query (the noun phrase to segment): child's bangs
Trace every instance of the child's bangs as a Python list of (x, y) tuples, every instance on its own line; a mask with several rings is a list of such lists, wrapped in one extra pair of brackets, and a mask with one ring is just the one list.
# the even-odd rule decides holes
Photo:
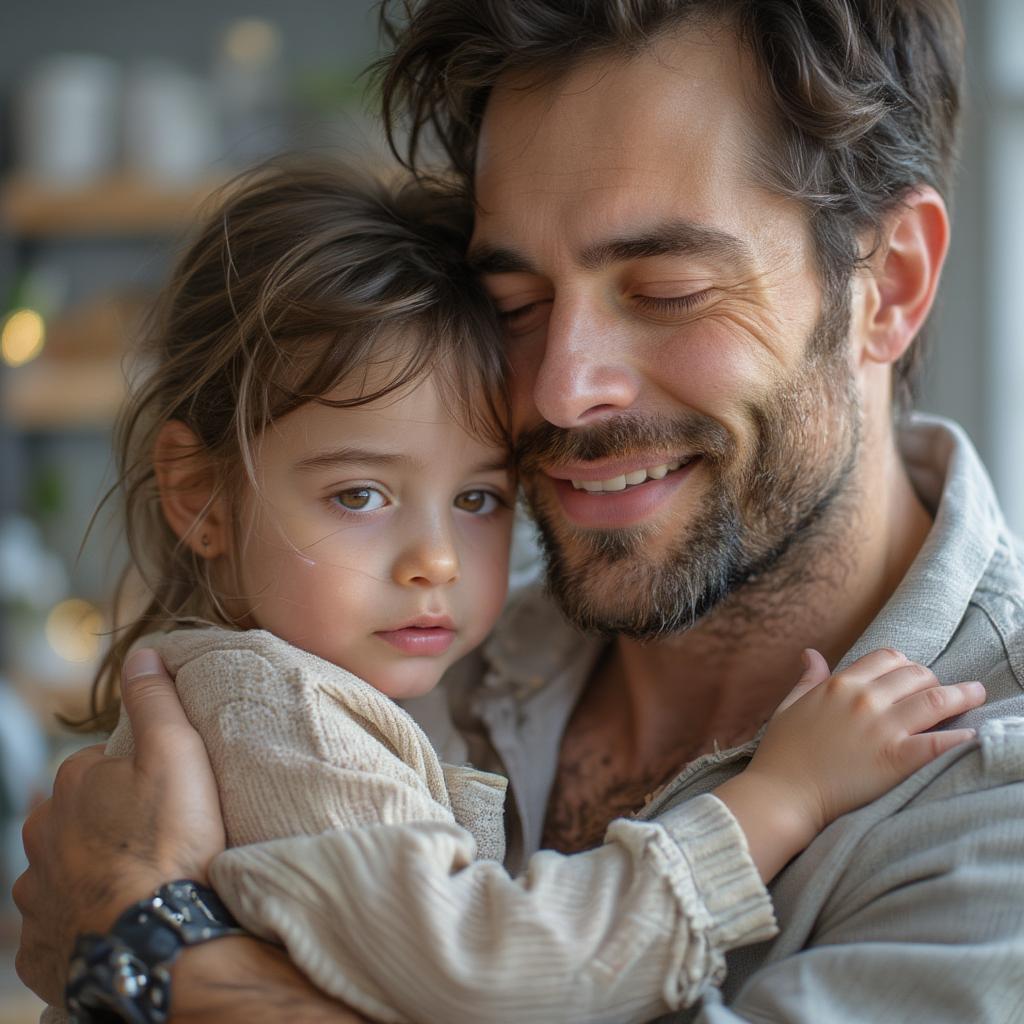
[[(352, 408), (371, 404), (412, 389), (431, 376), (447, 412), (470, 434), (496, 447), (510, 444), (503, 355), (494, 314), (487, 297), (478, 295), (479, 304), (463, 301), (458, 311), (446, 307), (434, 294), (395, 304), (400, 308), (377, 308), (370, 317), (352, 317), (345, 329), (277, 346), (276, 365), (265, 378), (268, 391), (261, 427), (310, 401), (337, 408)], [(422, 306), (409, 316), (409, 307)]]

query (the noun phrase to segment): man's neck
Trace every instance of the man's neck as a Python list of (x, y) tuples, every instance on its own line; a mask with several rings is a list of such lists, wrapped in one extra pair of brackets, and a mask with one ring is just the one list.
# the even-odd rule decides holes
[(861, 472), (844, 508), (836, 508), (817, 532), (791, 547), (772, 571), (746, 584), (696, 627), (673, 639), (646, 644), (619, 639), (597, 666), (572, 714), (563, 738), (545, 823), (543, 846), (571, 853), (597, 844), (611, 818), (638, 810), (651, 793), (699, 755), (749, 740), (799, 679), (801, 650), (815, 646), (834, 666), (876, 616), (905, 575), (931, 528), (930, 516), (917, 498), (891, 440), (861, 461), (870, 471)]
[[(692, 755), (750, 739), (796, 682), (801, 672), (800, 655), (805, 646), (817, 648), (834, 666), (877, 615), (909, 569), (931, 527), (931, 519), (913, 489), (892, 443), (883, 446), (886, 456), (871, 463), (872, 471), (862, 473), (847, 508), (838, 507), (815, 535), (794, 545), (771, 572), (746, 584), (701, 623), (680, 637), (645, 645), (621, 638), (594, 682), (596, 692), (607, 686), (618, 691), (617, 699), (609, 692), (632, 733), (630, 744), (643, 758), (681, 743)], [(604, 703), (600, 691), (588, 695)]]

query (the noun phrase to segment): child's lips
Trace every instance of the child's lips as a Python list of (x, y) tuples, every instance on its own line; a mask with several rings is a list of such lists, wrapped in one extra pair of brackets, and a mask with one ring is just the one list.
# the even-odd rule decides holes
[(443, 654), (448, 650), (455, 638), (456, 632), (453, 625), (408, 625), (396, 629), (378, 631), (374, 634), (403, 653), (415, 656), (435, 656)]

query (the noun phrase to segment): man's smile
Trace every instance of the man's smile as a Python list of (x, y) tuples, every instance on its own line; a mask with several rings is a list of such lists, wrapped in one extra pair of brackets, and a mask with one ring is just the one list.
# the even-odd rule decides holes
[(616, 471), (607, 462), (592, 468), (572, 467), (571, 476), (565, 477), (566, 467), (546, 472), (564, 514), (573, 525), (586, 528), (603, 529), (627, 528), (640, 525), (666, 505), (701, 463), (700, 455), (640, 468)]

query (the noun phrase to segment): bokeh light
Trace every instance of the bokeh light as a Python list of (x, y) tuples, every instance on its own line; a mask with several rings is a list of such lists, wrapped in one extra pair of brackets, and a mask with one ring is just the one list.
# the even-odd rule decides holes
[(231, 60), (244, 65), (258, 65), (270, 63), (278, 56), (281, 48), (281, 36), (276, 26), (269, 21), (255, 18), (247, 18), (234, 21), (228, 28), (224, 40), (224, 50)]
[(0, 332), (0, 356), (7, 365), (13, 367), (21, 366), (37, 357), (43, 349), (46, 333), (45, 322), (41, 314), (32, 309), (24, 308), (13, 311), (7, 317)]
[(100, 649), (100, 634), (103, 629), (102, 613), (88, 601), (73, 598), (61, 602), (52, 609), (47, 618), (45, 629), (47, 640), (54, 651), (64, 660), (77, 663), (90, 661), (98, 656)]

